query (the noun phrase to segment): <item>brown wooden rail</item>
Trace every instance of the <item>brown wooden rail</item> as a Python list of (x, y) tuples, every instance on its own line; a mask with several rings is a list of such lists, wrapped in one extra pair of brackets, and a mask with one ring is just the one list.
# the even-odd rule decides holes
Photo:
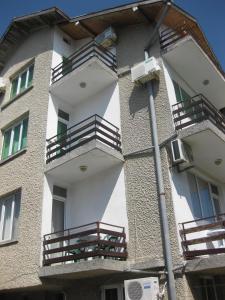
[(46, 163), (49, 163), (54, 160), (61, 157), (71, 151), (93, 140), (97, 140), (118, 151), (121, 152), (121, 144), (119, 130), (116, 126), (96, 114), (80, 122), (69, 128), (64, 132), (54, 136), (47, 140)]
[(83, 46), (68, 57), (61, 63), (56, 66), (56, 67), (52, 69), (52, 83), (56, 82), (57, 81), (83, 64), (92, 58), (95, 57), (102, 61), (104, 64), (114, 71), (116, 71), (116, 56), (106, 49), (100, 45), (98, 45), (94, 40)]
[(119, 260), (126, 260), (127, 256), (127, 250), (126, 236), (124, 227), (117, 226), (101, 222), (96, 222), (85, 225), (49, 234), (44, 236), (43, 245), (43, 266), (49, 266), (58, 263), (74, 263), (83, 260), (92, 259), (96, 257), (104, 258), (111, 258)]
[(193, 124), (201, 122), (205, 120), (209, 120), (218, 128), (225, 134), (225, 118), (223, 114), (205, 97), (201, 93), (187, 100), (180, 102), (172, 106), (173, 116), (174, 121), (176, 130), (180, 130)]
[[(221, 247), (213, 246), (208, 247), (206, 244), (214, 241), (221, 241), (225, 240), (225, 214), (219, 214), (220, 215), (194, 220), (188, 222), (180, 223), (180, 235), (182, 240), (181, 245), (182, 243), (183, 254), (186, 259), (191, 259), (197, 256), (216, 254), (225, 253), (225, 246)], [(190, 237), (190, 234), (194, 234), (199, 233), (199, 236), (195, 235), (195, 237)], [(194, 245), (198, 245), (196, 250), (190, 248)], [(211, 229), (213, 234), (208, 235), (206, 231), (210, 232)], [(218, 230), (222, 229), (222, 231)], [(212, 231), (215, 230), (215, 232)], [(223, 231), (224, 228), (224, 233)]]

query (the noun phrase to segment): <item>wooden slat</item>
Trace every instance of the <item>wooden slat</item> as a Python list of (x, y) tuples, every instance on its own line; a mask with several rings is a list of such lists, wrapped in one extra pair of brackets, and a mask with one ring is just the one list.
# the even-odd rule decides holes
[(188, 228), (180, 230), (180, 233), (181, 235), (186, 234), (202, 231), (215, 228), (225, 228), (225, 221), (218, 221), (216, 222), (207, 224), (193, 227)]
[(188, 259), (194, 258), (194, 257), (198, 256), (207, 255), (220, 254), (225, 253), (225, 248), (216, 248), (214, 249), (210, 249), (194, 250), (184, 251), (184, 256)]
[(182, 245), (185, 246), (197, 244), (205, 243), (213, 241), (225, 239), (225, 233), (221, 233), (217, 234), (205, 237), (198, 238), (182, 241)]

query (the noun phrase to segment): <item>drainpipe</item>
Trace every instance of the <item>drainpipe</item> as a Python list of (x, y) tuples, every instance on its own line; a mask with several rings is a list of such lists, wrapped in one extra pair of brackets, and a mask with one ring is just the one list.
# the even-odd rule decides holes
[[(166, 267), (168, 285), (167, 285), (169, 300), (176, 300), (176, 295), (175, 282), (173, 270), (173, 266), (171, 250), (169, 234), (169, 228), (167, 214), (165, 193), (164, 186), (164, 182), (162, 172), (161, 160), (159, 143), (158, 139), (157, 124), (155, 108), (154, 89), (154, 81), (149, 81), (147, 85), (149, 97), (149, 113), (151, 121), (152, 135), (154, 149), (156, 170), (156, 176), (158, 188), (159, 200), (159, 206), (160, 214), (162, 225), (162, 234), (164, 249), (164, 255)], [(161, 15), (152, 33), (148, 44), (145, 49), (145, 59), (149, 58), (149, 51), (155, 40), (154, 40), (159, 28), (161, 25), (168, 11), (172, 1), (165, 1), (165, 6)]]

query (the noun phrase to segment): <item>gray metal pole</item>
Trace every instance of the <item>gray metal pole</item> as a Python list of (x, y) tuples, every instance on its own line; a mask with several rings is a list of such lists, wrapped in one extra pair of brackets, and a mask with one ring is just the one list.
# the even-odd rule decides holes
[(159, 144), (158, 138), (157, 125), (155, 108), (154, 97), (154, 88), (153, 81), (149, 81), (147, 85), (149, 96), (149, 106), (151, 122), (153, 144), (155, 152), (155, 158), (156, 172), (158, 188), (159, 198), (159, 203), (160, 213), (162, 224), (162, 234), (164, 247), (164, 251), (167, 274), (168, 286), (168, 294), (170, 300), (176, 300), (176, 295), (175, 282), (173, 270), (173, 266), (171, 250), (170, 244), (169, 229), (167, 214), (165, 194), (163, 177), (162, 173), (161, 160)]

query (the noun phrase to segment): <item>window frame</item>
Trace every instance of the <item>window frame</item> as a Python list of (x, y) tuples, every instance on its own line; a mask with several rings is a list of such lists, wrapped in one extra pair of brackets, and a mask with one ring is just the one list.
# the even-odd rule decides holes
[[(0, 245), (14, 241), (16, 241), (18, 228), (18, 223), (16, 229), (15, 226), (15, 215), (17, 208), (20, 215), (21, 192), (21, 190), (18, 190), (14, 192), (7, 195), (3, 196), (0, 197)], [(3, 239), (3, 237), (5, 226), (6, 219), (5, 218), (6, 208), (6, 204), (4, 203), (8, 201), (12, 201), (12, 202), (10, 210), (11, 215), (10, 216), (10, 237), (7, 239)], [(19, 198), (15, 197), (19, 194)]]
[(118, 299), (116, 300), (125, 300), (123, 292), (124, 290), (124, 285), (122, 284), (113, 284), (111, 285), (105, 285), (101, 287), (101, 300), (106, 300), (105, 293), (106, 290), (115, 289), (117, 289), (118, 297)]
[[(12, 77), (11, 76), (10, 83), (11, 83), (10, 88), (10, 97), (9, 95), (10, 101), (12, 100), (21, 94), (22, 94), (27, 91), (30, 87), (32, 87), (34, 71), (34, 61), (24, 68), (18, 73)], [(25, 86), (24, 89), (21, 89), (22, 76), (25, 72), (26, 74)], [(13, 82), (16, 80), (18, 80), (17, 84), (16, 91), (15, 95), (12, 95)], [(30, 69), (33, 68), (32, 73), (32, 79), (30, 83), (29, 85), (29, 83)]]
[[(218, 214), (215, 204), (214, 198), (217, 202), (218, 201), (220, 211), (219, 214), (221, 214), (223, 209), (222, 210), (221, 199), (223, 197), (223, 193), (222, 193), (220, 184), (219, 184), (216, 182), (214, 182), (205, 177), (198, 174), (192, 173), (193, 172), (188, 172), (189, 174), (190, 175), (194, 177), (195, 183), (197, 188), (197, 192), (200, 208), (201, 212), (201, 216), (200, 218), (195, 216), (194, 211), (193, 201), (192, 196), (191, 199), (191, 203), (193, 215), (194, 219), (198, 220), (199, 219), (207, 217), (202, 214), (204, 213), (203, 206), (203, 201), (200, 193), (199, 180), (199, 179), (207, 183), (210, 197), (211, 204), (213, 209), (213, 212), (214, 216), (217, 216)], [(214, 186), (217, 188), (218, 192), (218, 194), (214, 193), (212, 190), (212, 186)], [(189, 180), (187, 177), (190, 196), (191, 196), (191, 189), (189, 181)]]
[[(27, 115), (14, 123), (9, 127), (6, 128), (2, 130), (2, 138), (1, 157), (1, 161), (7, 160), (9, 158), (23, 150), (27, 148), (27, 142), (25, 147), (22, 147), (22, 141), (24, 126), (24, 121), (28, 120), (27, 121), (27, 132), (26, 139), (28, 135), (28, 128), (29, 120), (29, 116)], [(5, 141), (5, 136), (8, 131), (11, 131), (10, 136), (9, 148), (7, 156), (3, 158), (4, 145)], [(19, 131), (18, 150), (13, 153), (14, 138), (15, 134), (15, 129), (20, 125)]]

